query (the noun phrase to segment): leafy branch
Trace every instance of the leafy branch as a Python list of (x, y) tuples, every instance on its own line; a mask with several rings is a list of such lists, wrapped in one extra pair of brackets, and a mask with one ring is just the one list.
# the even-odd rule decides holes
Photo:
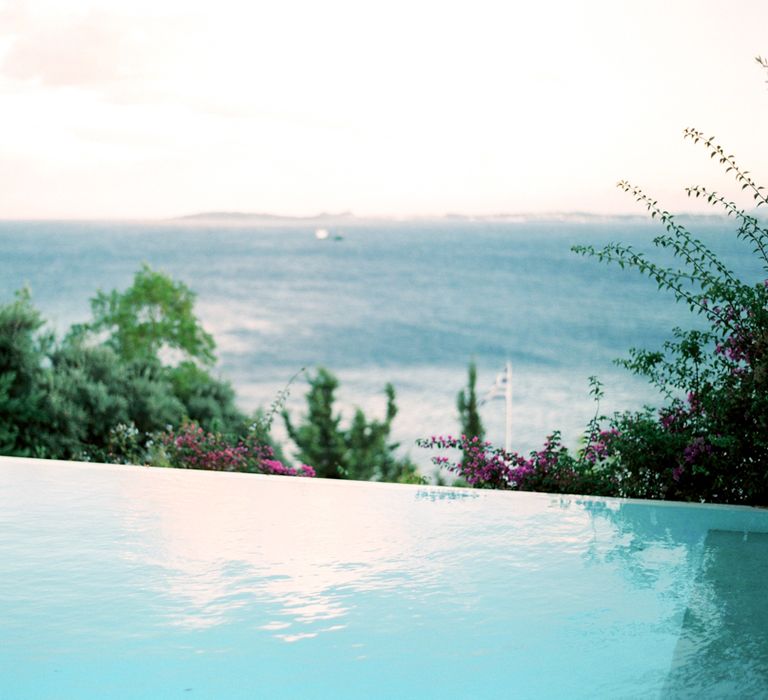
[(720, 320), (726, 327), (730, 322), (726, 315), (710, 307), (703, 295), (687, 288), (699, 283), (704, 279), (708, 283), (714, 285), (717, 279), (705, 271), (700, 271), (697, 278), (696, 274), (663, 267), (649, 260), (644, 254), (637, 251), (630, 245), (612, 243), (599, 250), (589, 245), (575, 245), (570, 249), (580, 255), (595, 257), (601, 262), (617, 263), (622, 269), (628, 266), (636, 269), (656, 281), (659, 289), (667, 289), (674, 294), (676, 301), (684, 301), (693, 312), (705, 313)]
[(695, 274), (701, 277), (707, 276), (707, 269), (713, 269), (720, 275), (733, 282), (737, 282), (734, 275), (707, 246), (697, 239), (681, 225), (676, 222), (674, 216), (667, 211), (658, 207), (657, 201), (652, 199), (640, 188), (622, 179), (617, 185), (620, 189), (632, 195), (636, 201), (644, 204), (651, 215), (652, 220), (658, 217), (671, 236), (658, 236), (653, 241), (658, 247), (671, 248), (678, 256), (683, 258), (693, 269)]
[(741, 169), (735, 161), (735, 156), (727, 154), (723, 148), (715, 140), (714, 136), (706, 137), (703, 132), (690, 127), (684, 130), (684, 138), (692, 139), (694, 143), (702, 142), (705, 147), (710, 151), (710, 158), (717, 157), (720, 164), (725, 166), (725, 173), (733, 172), (736, 182), (741, 185), (741, 191), (750, 190), (757, 207), (768, 203), (768, 198), (763, 194), (764, 186), (758, 186), (750, 176), (750, 171)]
[(270, 432), (273, 421), (278, 412), (282, 411), (290, 394), (290, 389), (292, 385), (307, 369), (303, 367), (291, 376), (287, 383), (276, 395), (266, 413), (257, 417), (252, 426), (251, 430), (267, 434)]
[(708, 203), (721, 205), (729, 216), (734, 216), (742, 222), (736, 234), (739, 239), (752, 241), (755, 245), (753, 251), (761, 256), (766, 263), (764, 267), (768, 272), (768, 229), (761, 226), (758, 220), (741, 209), (733, 202), (726, 199), (723, 195), (700, 186), (694, 186), (685, 188), (689, 197), (704, 198)]

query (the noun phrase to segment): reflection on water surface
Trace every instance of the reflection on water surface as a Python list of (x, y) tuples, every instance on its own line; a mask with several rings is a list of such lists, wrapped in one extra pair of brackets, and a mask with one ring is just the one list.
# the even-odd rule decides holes
[(768, 636), (762, 577), (768, 566), (768, 512), (746, 509), (257, 476), (0, 458), (0, 695), (17, 698), (50, 697), (198, 697), (508, 697), (511, 687), (522, 697), (615, 697), (694, 693), (710, 687), (754, 693), (767, 685)]

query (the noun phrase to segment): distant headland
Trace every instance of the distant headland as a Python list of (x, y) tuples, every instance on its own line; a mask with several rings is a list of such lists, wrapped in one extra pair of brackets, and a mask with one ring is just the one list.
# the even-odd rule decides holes
[[(335, 213), (323, 212), (314, 215), (302, 216), (290, 216), (261, 212), (212, 211), (190, 214), (172, 218), (171, 222), (195, 223), (207, 225), (257, 226), (336, 226), (361, 224), (407, 223), (411, 222), (438, 223), (464, 223), (469, 222), (506, 223), (565, 222), (576, 223), (647, 222), (648, 218), (644, 213), (632, 214), (598, 214), (586, 212), (510, 213), (501, 213), (479, 215), (452, 213), (437, 215), (387, 216), (359, 216), (349, 211)], [(715, 222), (726, 218), (719, 215), (681, 214), (676, 217), (682, 220), (702, 220)]]
[(252, 223), (305, 224), (340, 222), (358, 220), (351, 212), (331, 213), (324, 212), (309, 216), (287, 216), (260, 212), (256, 213), (225, 211), (211, 211), (176, 217), (172, 220), (189, 222), (242, 223), (254, 224)]

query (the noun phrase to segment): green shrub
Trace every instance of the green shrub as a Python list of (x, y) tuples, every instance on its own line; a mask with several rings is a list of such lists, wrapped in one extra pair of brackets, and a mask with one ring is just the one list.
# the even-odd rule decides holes
[(282, 413), (289, 436), (299, 448), (299, 459), (314, 466), (319, 476), (329, 478), (347, 478), (360, 480), (403, 481), (411, 483), (420, 479), (415, 466), (409, 459), (396, 457), (397, 443), (389, 442), (392, 422), (397, 413), (394, 389), (390, 383), (386, 385), (387, 406), (384, 420), (368, 420), (362, 410), (357, 409), (348, 428), (341, 428), (341, 415), (334, 412), (335, 393), (339, 385), (337, 378), (325, 368), (318, 368), (314, 376), (308, 378), (310, 388), (306, 395), (307, 415), (299, 426), (294, 425), (287, 410)]
[[(618, 185), (642, 204), (667, 230), (653, 239), (653, 245), (673, 257), (680, 267), (669, 267), (624, 244), (612, 243), (598, 251), (589, 246), (575, 246), (576, 252), (640, 271), (705, 321), (703, 330), (676, 330), (661, 350), (632, 349), (629, 357), (621, 363), (631, 371), (649, 379), (667, 398), (668, 403), (655, 416), (650, 410), (640, 414), (618, 414), (612, 422), (620, 434), (612, 449), (620, 467), (622, 495), (757, 504), (768, 504), (768, 280), (746, 281), (738, 278), (713, 251), (638, 187), (622, 182)], [(735, 236), (750, 247), (768, 276), (768, 228), (762, 221), (724, 196), (699, 185), (687, 188), (690, 197), (701, 198), (721, 209), (738, 224)], [(685, 130), (685, 138), (702, 145), (759, 207), (768, 204), (763, 188), (711, 137), (691, 128)]]

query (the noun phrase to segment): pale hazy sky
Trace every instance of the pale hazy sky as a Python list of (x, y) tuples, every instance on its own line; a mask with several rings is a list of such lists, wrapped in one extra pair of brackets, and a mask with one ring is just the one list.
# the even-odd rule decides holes
[(207, 1), (171, 0), (0, 0), (0, 218), (163, 217), (209, 210), (259, 211), (303, 215), (325, 210), (388, 215), (558, 211), (639, 212), (631, 199), (614, 187), (622, 177), (642, 186), (670, 209), (694, 210), (682, 188), (699, 183), (734, 192), (702, 149), (682, 140), (682, 128), (693, 125), (717, 136), (744, 165), (768, 183), (768, 85), (754, 55), (768, 55), (768, 3), (764, 0), (609, 0), (457, 0), (353, 0)]

